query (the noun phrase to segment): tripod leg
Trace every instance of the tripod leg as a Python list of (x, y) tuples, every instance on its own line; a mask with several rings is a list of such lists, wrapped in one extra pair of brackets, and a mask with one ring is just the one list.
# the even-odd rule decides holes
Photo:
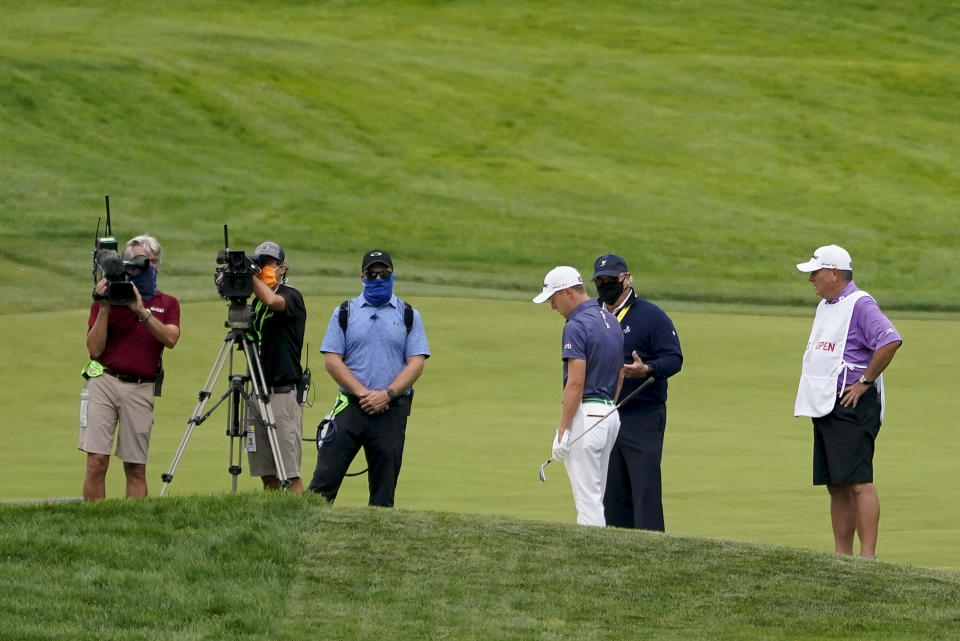
[(238, 477), (242, 471), (241, 463), (243, 456), (245, 437), (230, 435), (230, 464), (228, 470), (232, 477), (231, 486), (232, 493), (236, 494), (238, 487)]
[(257, 351), (248, 338), (243, 336), (243, 346), (246, 357), (255, 400), (262, 419), (271, 449), (277, 476), (282, 488), (287, 489), (290, 485), (290, 481), (287, 476), (280, 452), (276, 429), (275, 418), (270, 404), (262, 368)]
[[(161, 475), (163, 483), (159, 496), (163, 496), (168, 486), (172, 482), (174, 473), (184, 452), (195, 426), (202, 422), (200, 418), (211, 395), (211, 391), (225, 364), (228, 346), (233, 343), (230, 334), (224, 342), (199, 395), (197, 404), (187, 422), (188, 426), (172, 462), (168, 472)], [(226, 397), (226, 395), (220, 399), (217, 405)]]

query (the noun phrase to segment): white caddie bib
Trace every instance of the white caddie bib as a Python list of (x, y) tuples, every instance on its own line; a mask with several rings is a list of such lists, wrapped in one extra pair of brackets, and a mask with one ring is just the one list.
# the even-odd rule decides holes
[(844, 367), (865, 369), (866, 365), (855, 365), (844, 363), (843, 355), (855, 302), (868, 294), (862, 290), (858, 290), (832, 304), (828, 304), (826, 300), (821, 300), (818, 306), (809, 340), (803, 358), (801, 376), (795, 404), (794, 416), (820, 417), (829, 414), (833, 409), (838, 395), (837, 380)]

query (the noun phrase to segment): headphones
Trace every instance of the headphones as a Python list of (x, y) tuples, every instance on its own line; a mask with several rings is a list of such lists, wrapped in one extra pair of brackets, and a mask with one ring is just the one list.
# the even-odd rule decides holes
[(331, 443), (336, 439), (338, 432), (338, 427), (336, 421), (331, 415), (327, 415), (316, 427), (316, 439), (303, 439), (316, 442), (317, 451), (325, 444)]

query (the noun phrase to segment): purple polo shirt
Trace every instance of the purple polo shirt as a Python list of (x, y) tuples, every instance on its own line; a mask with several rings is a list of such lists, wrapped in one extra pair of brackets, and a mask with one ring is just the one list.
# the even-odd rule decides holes
[(613, 315), (602, 309), (596, 299), (588, 299), (577, 306), (569, 315), (564, 326), (562, 338), (563, 379), (564, 387), (567, 381), (568, 359), (580, 359), (586, 361), (583, 397), (600, 397), (610, 400), (614, 398), (623, 358), (623, 333), (617, 320)]
[[(854, 305), (843, 356), (845, 363), (866, 366), (877, 349), (891, 343), (902, 340), (897, 330), (881, 310), (872, 297), (866, 296), (859, 299)], [(857, 381), (863, 370), (844, 370), (838, 378), (838, 390), (842, 389), (845, 375), (847, 386)], [(826, 304), (833, 304), (859, 290), (854, 281), (850, 281), (845, 287), (838, 298)]]

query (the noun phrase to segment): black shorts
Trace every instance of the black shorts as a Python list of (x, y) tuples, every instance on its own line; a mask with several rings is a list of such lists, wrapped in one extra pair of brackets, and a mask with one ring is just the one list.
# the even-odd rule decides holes
[(880, 430), (880, 400), (874, 385), (860, 398), (856, 407), (843, 407), (838, 400), (831, 414), (813, 419), (814, 442), (813, 447), (813, 485), (842, 485), (873, 482), (873, 466), (874, 444)]

